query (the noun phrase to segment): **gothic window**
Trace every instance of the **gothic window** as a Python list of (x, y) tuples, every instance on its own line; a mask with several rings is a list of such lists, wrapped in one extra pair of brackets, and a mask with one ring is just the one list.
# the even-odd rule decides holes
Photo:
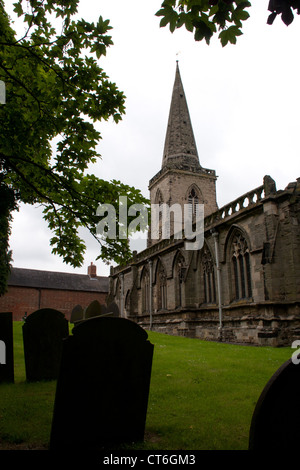
[(232, 240), (231, 249), (231, 255), (233, 271), (233, 279), (235, 299), (237, 300), (240, 299), (252, 297), (251, 278), (250, 261), (250, 257), (249, 250), (247, 242), (242, 233), (237, 231), (234, 235)]
[(216, 293), (214, 265), (213, 259), (210, 251), (206, 244), (205, 244), (203, 249), (202, 258), (203, 275), (204, 291), (204, 299), (205, 303), (216, 303)]
[(159, 219), (158, 234), (158, 238), (161, 239), (162, 237), (162, 212), (161, 208), (163, 203), (163, 200), (162, 195), (160, 190), (158, 189), (156, 193), (155, 200), (155, 205), (156, 203), (159, 207)]
[(118, 277), (116, 282), (115, 289), (115, 294), (116, 302), (120, 307), (121, 291), (121, 285), (119, 277)]
[(176, 307), (178, 307), (182, 306), (183, 297), (182, 293), (183, 289), (183, 284), (186, 270), (184, 257), (180, 254), (177, 257), (175, 267), (175, 283), (176, 281), (175, 289)]
[(193, 187), (189, 193), (188, 197), (189, 213), (192, 215), (193, 219), (193, 221), (196, 217), (198, 211), (199, 199), (197, 194), (194, 188)]
[(150, 280), (149, 271), (147, 267), (143, 269), (141, 285), (142, 295), (142, 311), (143, 313), (147, 313), (149, 312), (150, 302)]
[(128, 290), (125, 298), (125, 316), (126, 318), (129, 314), (130, 316), (130, 290)]
[(165, 271), (160, 261), (159, 264), (157, 272), (157, 309), (159, 310), (168, 308), (167, 307), (167, 279)]

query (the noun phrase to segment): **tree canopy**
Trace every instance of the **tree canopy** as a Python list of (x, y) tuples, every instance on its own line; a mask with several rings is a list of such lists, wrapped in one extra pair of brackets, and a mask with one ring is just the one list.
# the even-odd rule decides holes
[(75, 19), (79, 0), (20, 0), (14, 3), (14, 13), (24, 21), (25, 29), (23, 36), (18, 36), (4, 7), (4, 2), (0, 0), (0, 78), (6, 85), (6, 103), (0, 105), (0, 294), (5, 291), (11, 258), (9, 247), (10, 224), (13, 210), (17, 210), (21, 202), (43, 205), (43, 216), (53, 234), (50, 241), (52, 252), (74, 267), (82, 266), (86, 245), (79, 235), (79, 227), (86, 227), (101, 245), (99, 258), (108, 261), (124, 262), (131, 256), (128, 238), (109, 240), (98, 236), (96, 229), (99, 218), (96, 214), (98, 204), (112, 204), (118, 213), (119, 195), (126, 195), (128, 204), (149, 204), (139, 190), (117, 181), (106, 181), (88, 173), (88, 167), (100, 157), (96, 149), (101, 137), (95, 125), (97, 121), (113, 119), (116, 123), (120, 121), (125, 111), (125, 96), (109, 79), (99, 64), (99, 60), (113, 43), (109, 32), (111, 28), (109, 21), (100, 17), (96, 23)]
[[(218, 37), (223, 47), (229, 43), (235, 44), (238, 36), (242, 35), (242, 29), (243, 21), (247, 20), (250, 15), (247, 9), (252, 6), (248, 0), (164, 0), (161, 6), (162, 8), (155, 14), (162, 17), (159, 25), (162, 27), (169, 25), (170, 32), (173, 32), (184, 25), (187, 30), (194, 34), (194, 39), (198, 41), (205, 40), (208, 45), (212, 37), (219, 31)], [(268, 9), (270, 13), (267, 19), (267, 24), (272, 25), (276, 17), (280, 15), (283, 22), (287, 25), (291, 24), (294, 18), (293, 10), (300, 14), (300, 0), (269, 0)]]

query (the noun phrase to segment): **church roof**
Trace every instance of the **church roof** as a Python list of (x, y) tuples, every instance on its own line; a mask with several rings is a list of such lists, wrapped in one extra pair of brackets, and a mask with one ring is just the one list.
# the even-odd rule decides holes
[(178, 169), (178, 166), (200, 167), (197, 149), (187, 103), (181, 78), (179, 68), (178, 61), (177, 61), (175, 78), (170, 108), (163, 155), (162, 168), (175, 165)]
[(100, 276), (93, 278), (86, 274), (78, 274), (30, 269), (12, 267), (8, 282), (8, 286), (28, 287), (44, 289), (66, 290), (90, 292), (108, 292), (108, 277)]

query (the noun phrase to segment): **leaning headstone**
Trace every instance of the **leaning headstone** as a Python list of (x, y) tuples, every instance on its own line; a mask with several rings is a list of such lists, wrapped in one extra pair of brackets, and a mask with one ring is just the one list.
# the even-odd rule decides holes
[(23, 337), (24, 351), (26, 375), (27, 381), (52, 380), (57, 379), (61, 356), (63, 340), (68, 336), (68, 322), (62, 313), (54, 309), (40, 309), (31, 314), (27, 317), (23, 327)]
[(13, 331), (12, 312), (4, 312), (0, 314), (0, 382), (14, 382), (14, 367), (13, 344)]
[(82, 321), (83, 319), (83, 309), (81, 305), (76, 305), (73, 309), (71, 313), (70, 319), (70, 323), (74, 324), (79, 321)]
[(143, 440), (145, 427), (152, 362), (153, 346), (148, 340), (148, 335), (139, 325), (127, 319), (104, 316), (89, 319), (75, 326), (71, 335), (63, 343), (63, 351), (60, 371), (57, 383), (50, 442), (50, 450), (61, 450), (70, 451), (75, 450), (90, 451), (99, 450), (123, 443)]
[(287, 360), (275, 373), (268, 382), (262, 392), (257, 402), (252, 418), (249, 439), (249, 450), (256, 450), (271, 451), (294, 450), (298, 448), (300, 440), (300, 405), (299, 401), (300, 379), (300, 365), (293, 364), (292, 360)]
[(85, 308), (84, 313), (84, 319), (88, 319), (90, 318), (99, 316), (105, 314), (107, 311), (105, 306), (100, 304), (97, 300), (95, 300), (92, 302)]
[(108, 305), (107, 310), (108, 313), (112, 313), (113, 317), (119, 317), (120, 315), (119, 309), (118, 305), (114, 302), (113, 302)]

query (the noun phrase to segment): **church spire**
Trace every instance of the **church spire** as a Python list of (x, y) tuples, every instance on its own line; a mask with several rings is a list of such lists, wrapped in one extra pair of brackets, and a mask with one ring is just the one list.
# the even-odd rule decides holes
[(162, 164), (162, 168), (167, 166), (186, 167), (200, 167), (196, 144), (193, 131), (187, 103), (181, 79), (178, 62), (177, 61), (175, 78), (169, 114), (169, 118), (168, 123), (165, 141)]

